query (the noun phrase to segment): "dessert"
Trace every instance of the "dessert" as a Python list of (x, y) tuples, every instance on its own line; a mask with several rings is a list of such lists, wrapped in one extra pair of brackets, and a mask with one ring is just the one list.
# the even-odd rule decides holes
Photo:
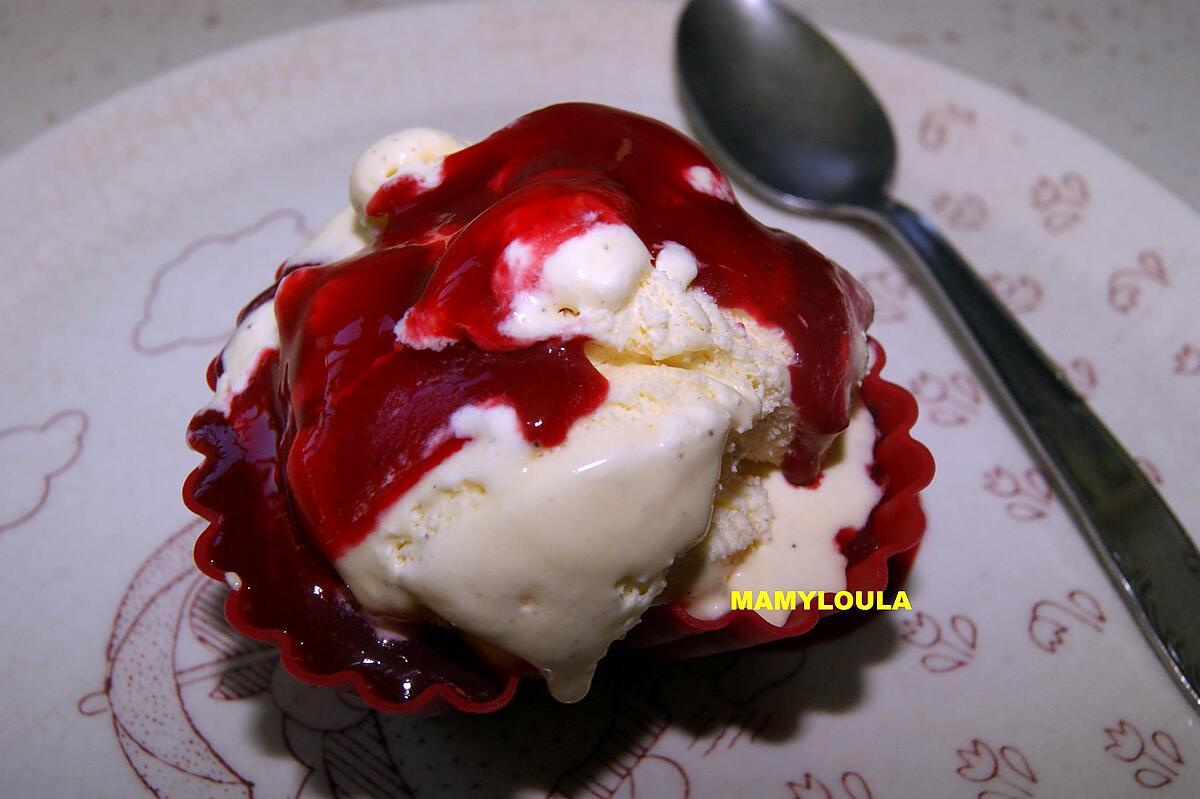
[[(850, 275), (795, 237), (762, 227), (739, 208), (723, 175), (693, 143), (659, 122), (611, 108), (575, 103), (537, 110), (470, 147), (437, 130), (413, 129), (388, 137), (364, 152), (351, 174), (349, 207), (281, 268), (276, 283), (243, 311), (236, 333), (209, 371), (215, 399), (192, 422), (190, 441), (207, 459), (185, 487), (190, 505), (213, 523), (196, 547), (200, 567), (233, 587), (227, 611), (235, 628), (280, 642), (286, 664), (314, 682), (352, 682), (381, 708), (411, 709), (437, 687), (452, 705), (489, 709), (512, 694), (513, 675), (534, 668), (562, 702), (582, 698), (598, 660), (655, 606), (696, 621), (700, 632), (723, 627), (729, 611), (731, 589), (845, 589), (851, 555), (890, 554), (916, 543), (912, 530), (886, 546), (859, 536), (889, 485), (875, 464), (876, 422), (857, 390), (868, 373), (870, 297)], [(794, 614), (761, 614), (758, 637), (795, 632)]]

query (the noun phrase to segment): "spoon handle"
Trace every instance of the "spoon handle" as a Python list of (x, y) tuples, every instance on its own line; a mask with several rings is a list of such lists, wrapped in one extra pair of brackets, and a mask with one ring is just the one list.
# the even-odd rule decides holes
[(1184, 529), (1138, 466), (1057, 369), (950, 244), (917, 212), (891, 199), (873, 211), (924, 266), (924, 272), (980, 364), (989, 373), (1010, 414), (1045, 463), (1061, 497), (1083, 527), (1141, 629), (1193, 703), (1200, 706), (1200, 554)]

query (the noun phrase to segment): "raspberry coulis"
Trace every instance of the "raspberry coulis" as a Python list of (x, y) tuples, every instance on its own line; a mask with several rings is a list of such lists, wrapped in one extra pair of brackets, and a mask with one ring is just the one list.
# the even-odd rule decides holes
[[(700, 266), (694, 283), (723, 307), (742, 310), (761, 324), (782, 330), (796, 353), (790, 372), (798, 430), (782, 468), (790, 481), (802, 485), (817, 478), (827, 448), (848, 423), (853, 341), (870, 322), (871, 300), (854, 279), (799, 239), (760, 225), (737, 205), (714, 164), (687, 138), (655, 120), (595, 104), (562, 104), (539, 110), (443, 160), (441, 181), (430, 188), (404, 177), (383, 185), (367, 205), (367, 214), (387, 220), (374, 245), (334, 264), (288, 267), (273, 288), (281, 350), (263, 355), (247, 389), (233, 399), (229, 416), (209, 410), (193, 419), (188, 441), (207, 458), (190, 485), (195, 507), (219, 522), (202, 568), (219, 575), (225, 562), (245, 565), (247, 547), (270, 549), (271, 558), (256, 558), (261, 574), (241, 574), (242, 590), (254, 592), (255, 627), (286, 629), (332, 670), (351, 652), (365, 678), (399, 701), (423, 687), (420, 664), (449, 677), (469, 694), (488, 696), (501, 690), (492, 671), (430, 624), (407, 632), (408, 640), (379, 635), (328, 563), (368, 535), (380, 513), (465, 442), (449, 433), (450, 415), (466, 405), (504, 403), (514, 408), (529, 442), (546, 447), (563, 442), (574, 422), (594, 410), (605, 398), (608, 384), (584, 355), (585, 338), (518, 341), (501, 330), (517, 293), (536, 284), (540, 261), (566, 240), (601, 222), (629, 225), (654, 255), (669, 241), (689, 248)], [(516, 272), (503, 253), (518, 238), (532, 256), (533, 266)], [(687, 177), (697, 168), (710, 171), (718, 190), (703, 190)]]

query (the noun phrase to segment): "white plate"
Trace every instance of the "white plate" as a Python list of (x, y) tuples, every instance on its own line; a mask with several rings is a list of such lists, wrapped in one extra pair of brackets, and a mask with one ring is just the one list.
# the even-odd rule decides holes
[[(181, 443), (189, 415), (207, 399), (203, 371), (239, 308), (323, 218), (344, 203), (348, 166), (362, 147), (392, 129), (427, 124), (474, 138), (552, 100), (583, 99), (617, 104), (682, 125), (670, 73), (674, 4), (647, 2), (435, 3), (355, 18), (267, 40), (173, 72), (62, 126), (0, 164), (1, 373), (7, 380), (0, 402), (0, 654), (3, 780), (7, 795), (240, 796), (349, 795), (536, 795), (558, 790), (592, 795), (840, 797), (895, 796), (1135, 796), (1160, 784), (1179, 797), (1200, 791), (1198, 720), (1147, 648), (1092, 556), (916, 291), (907, 287), (897, 255), (861, 230), (783, 215), (743, 198), (766, 222), (799, 232), (866, 280), (880, 307), (874, 332), (889, 351), (888, 377), (914, 387), (924, 402), (918, 434), (936, 454), (940, 473), (926, 496), (930, 528), (910, 585), (915, 612), (882, 614), (852, 636), (828, 643), (647, 672), (608, 674), (582, 706), (555, 708), (538, 690), (495, 718), (386, 719), (277, 675), (270, 652), (230, 636), (213, 613), (219, 590), (192, 570), (189, 546), (198, 529), (178, 500), (181, 481), (198, 460)], [(1200, 227), (1196, 215), (1133, 168), (1075, 131), (989, 87), (876, 42), (837, 37), (888, 105), (902, 149), (895, 194), (932, 214), (979, 270), (993, 276), (1019, 315), (1153, 475), (1185, 523), (1199, 527), (1197, 403), (1200, 398)]]

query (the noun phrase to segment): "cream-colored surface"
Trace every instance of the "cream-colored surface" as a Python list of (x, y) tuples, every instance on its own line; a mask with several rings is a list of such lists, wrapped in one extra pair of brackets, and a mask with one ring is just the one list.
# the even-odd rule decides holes
[[(714, 619), (730, 611), (730, 591), (837, 591), (846, 588), (846, 560), (834, 540), (837, 532), (845, 528), (861, 528), (884, 491), (869, 475), (877, 431), (870, 413), (859, 403), (852, 413), (850, 424), (835, 446), (817, 488), (792, 486), (776, 468), (750, 478), (762, 484), (766, 499), (762, 506), (771, 514), (769, 538), (741, 553), (724, 553), (714, 550), (708, 553), (706, 573), (697, 580), (698, 588), (685, 601), (688, 611), (699, 618)], [(762, 610), (758, 614), (777, 627), (785, 623), (790, 612)]]
[(352, 170), (349, 185), (350, 202), (361, 216), (369, 200), (384, 183), (403, 177), (415, 179), (423, 188), (430, 188), (441, 182), (441, 165), (445, 156), (463, 147), (463, 143), (446, 132), (427, 128), (410, 128), (389, 135), (371, 145), (357, 160)]
[(741, 400), (734, 390), (701, 374), (659, 365), (630, 364), (606, 369), (610, 394), (599, 410), (576, 423), (563, 446), (545, 449), (533, 447), (522, 437), (514, 411), (506, 406), (461, 409), (451, 422), (454, 435), (471, 439), (463, 449), (431, 471), (382, 516), (375, 531), (336, 564), (362, 603), (379, 612), (409, 615), (424, 605), (469, 635), (519, 656), (542, 671), (553, 694), (562, 701), (578, 701), (588, 690), (593, 669), (612, 641), (623, 636), (665, 587), (665, 572), (678, 553), (696, 544), (705, 535), (733, 408)]
[(506, 247), (504, 256), (516, 282), (530, 269), (541, 269), (540, 279), (533, 289), (519, 292), (513, 299), (512, 312), (500, 327), (505, 334), (521, 339), (538, 340), (594, 326), (626, 305), (641, 280), (651, 269), (651, 253), (632, 229), (621, 224), (597, 224), (564, 243), (539, 264), (534, 263), (531, 246), (518, 238)]

